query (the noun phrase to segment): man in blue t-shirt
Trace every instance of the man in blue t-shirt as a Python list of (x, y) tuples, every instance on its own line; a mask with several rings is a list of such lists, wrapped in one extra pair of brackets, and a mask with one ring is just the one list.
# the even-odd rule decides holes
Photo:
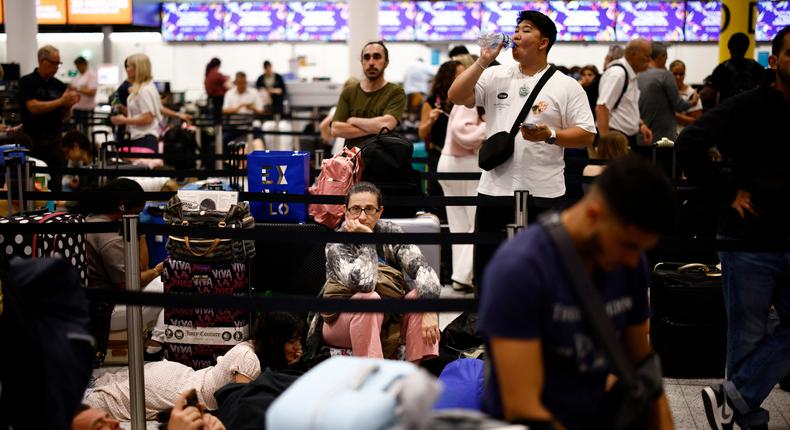
[[(596, 345), (577, 304), (574, 288), (559, 251), (542, 225), (535, 225), (499, 248), (484, 274), (480, 308), (480, 329), (486, 341), (491, 363), (484, 398), (484, 408), (489, 414), (509, 420), (529, 423), (532, 428), (605, 429), (602, 407), (611, 371), (602, 349)], [(673, 223), (674, 195), (668, 179), (651, 162), (629, 155), (611, 163), (582, 200), (562, 212), (559, 216), (598, 292), (631, 362), (637, 365), (652, 353), (648, 340), (648, 272), (643, 252), (656, 244), (660, 234), (670, 229)], [(661, 428), (673, 428), (666, 397), (662, 394), (657, 400), (650, 419)]]

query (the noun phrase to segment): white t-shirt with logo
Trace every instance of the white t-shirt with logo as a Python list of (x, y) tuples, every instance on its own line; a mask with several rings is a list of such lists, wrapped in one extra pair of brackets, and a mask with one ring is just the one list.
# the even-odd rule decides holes
[[(525, 141), (520, 132), (515, 136), (514, 155), (501, 165), (489, 171), (483, 171), (478, 189), (479, 193), (497, 196), (511, 196), (515, 190), (528, 190), (532, 196), (549, 198), (562, 197), (565, 193), (563, 147), (542, 142)], [(509, 132), (529, 95), (548, 67), (531, 77), (523, 75), (517, 65), (490, 67), (483, 72), (475, 87), (475, 103), (485, 109), (486, 139), (501, 131)], [(595, 134), (594, 120), (584, 90), (576, 80), (557, 71), (546, 83), (536, 99), (524, 122), (539, 124), (543, 123), (557, 131), (573, 127), (577, 127)]]

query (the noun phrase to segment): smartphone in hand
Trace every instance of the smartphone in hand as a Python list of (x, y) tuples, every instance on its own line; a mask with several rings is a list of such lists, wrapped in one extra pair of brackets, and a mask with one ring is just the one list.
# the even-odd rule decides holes
[(193, 406), (199, 409), (199, 403), (196, 391), (193, 387), (188, 393), (186, 397), (186, 403), (185, 407)]
[(526, 122), (521, 124), (521, 127), (526, 129), (530, 131), (534, 131), (538, 129), (539, 128), (537, 124), (531, 123), (526, 123)]

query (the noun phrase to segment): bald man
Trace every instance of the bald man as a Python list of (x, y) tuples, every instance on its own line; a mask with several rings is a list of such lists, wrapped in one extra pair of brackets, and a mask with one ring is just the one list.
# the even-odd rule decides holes
[(604, 135), (611, 130), (618, 130), (627, 136), (632, 149), (636, 146), (638, 133), (642, 135), (644, 142), (652, 142), (653, 138), (651, 130), (642, 120), (640, 116), (639, 104), (640, 92), (636, 74), (648, 69), (651, 59), (651, 44), (647, 39), (633, 39), (626, 45), (624, 57), (611, 62), (601, 77), (599, 87), (599, 94), (595, 109), (596, 113), (596, 125), (600, 134)]

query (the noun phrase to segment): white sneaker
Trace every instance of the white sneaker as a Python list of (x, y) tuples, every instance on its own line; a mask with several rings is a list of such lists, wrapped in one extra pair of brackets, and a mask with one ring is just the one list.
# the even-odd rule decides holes
[(716, 387), (705, 387), (701, 392), (703, 402), (707, 419), (711, 429), (718, 430), (730, 430), (734, 428), (734, 418), (735, 412), (727, 399), (722, 386), (720, 385)]

